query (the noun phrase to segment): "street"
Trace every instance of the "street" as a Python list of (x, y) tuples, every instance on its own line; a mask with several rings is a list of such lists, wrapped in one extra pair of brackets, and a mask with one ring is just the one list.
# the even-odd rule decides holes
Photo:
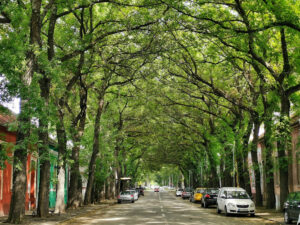
[(104, 210), (95, 211), (85, 215), (77, 217), (60, 224), (88, 224), (123, 225), (136, 225), (153, 224), (176, 225), (212, 224), (225, 225), (236, 225), (240, 224), (247, 225), (254, 224), (259, 225), (268, 224), (272, 224), (272, 222), (256, 217), (252, 218), (245, 216), (232, 216), (226, 217), (224, 214), (218, 215), (214, 206), (207, 209), (203, 208), (198, 204), (191, 203), (187, 200), (183, 200), (178, 197), (176, 198), (173, 192), (161, 192), (155, 193), (152, 191), (146, 191), (145, 196), (141, 196), (137, 202), (133, 203), (127, 203), (117, 204)]

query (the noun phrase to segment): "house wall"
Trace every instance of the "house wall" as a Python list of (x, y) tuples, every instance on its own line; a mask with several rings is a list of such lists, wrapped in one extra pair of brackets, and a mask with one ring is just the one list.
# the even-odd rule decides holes
[[(300, 148), (299, 144), (300, 138), (300, 125), (298, 120), (296, 119), (291, 127), (291, 137), (292, 147), (290, 155), (289, 174), (289, 192), (300, 191)], [(263, 202), (265, 205), (266, 187), (266, 177), (264, 169), (265, 157), (265, 150), (264, 141), (262, 136), (259, 141), (257, 148), (258, 156), (258, 160), (260, 165), (261, 177), (261, 181), (263, 197)], [(278, 155), (276, 150), (273, 154), (275, 164), (274, 165), (274, 186), (276, 202), (276, 209), (280, 209), (280, 183), (278, 167), (277, 163), (277, 159)], [(255, 194), (255, 186), (254, 179), (253, 170), (250, 169), (250, 175), (251, 181), (252, 193)], [(250, 154), (249, 160), (249, 164), (251, 169), (252, 162)], [(274, 147), (276, 148), (276, 143), (274, 143)]]
[[(6, 160), (5, 165), (6, 165), (4, 169), (0, 171), (0, 216), (7, 215), (9, 214), (10, 204), (12, 192), (12, 187), (13, 167), (12, 162), (7, 162)], [(25, 211), (31, 210), (36, 208), (36, 189), (35, 185), (36, 175), (36, 169), (33, 165), (36, 163), (37, 159), (30, 154), (28, 154), (27, 159), (27, 186), (25, 198)], [(0, 125), (0, 140), (5, 143), (2, 145), (7, 149), (5, 149), (10, 157), (12, 158), (13, 154), (10, 151), (12, 147), (16, 144), (16, 133), (8, 131), (7, 128)]]
[[(9, 212), (11, 196), (12, 182), (12, 165), (7, 162), (5, 162), (5, 168), (1, 170), (0, 171), (0, 216), (7, 215)], [(10, 143), (15, 144), (16, 142), (16, 137), (15, 133), (11, 132), (8, 132), (6, 128), (1, 126), (0, 127), (0, 140), (5, 143), (3, 143), (3, 149), (7, 143)], [(12, 156), (12, 153), (9, 152), (9, 146), (8, 149), (4, 149), (8, 152), (8, 156)]]

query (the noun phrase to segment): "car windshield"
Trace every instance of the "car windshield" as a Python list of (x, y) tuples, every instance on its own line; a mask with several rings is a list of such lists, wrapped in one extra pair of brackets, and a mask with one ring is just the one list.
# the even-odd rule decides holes
[(176, 191), (183, 191), (183, 189), (179, 189)]
[(197, 193), (204, 193), (205, 190), (203, 189), (199, 189), (198, 188)]
[(125, 191), (121, 192), (121, 195), (128, 195), (132, 194), (128, 191)]
[(250, 199), (249, 195), (244, 191), (227, 191), (227, 198), (230, 199)]
[(206, 192), (208, 194), (218, 194), (219, 190), (217, 189), (207, 189)]

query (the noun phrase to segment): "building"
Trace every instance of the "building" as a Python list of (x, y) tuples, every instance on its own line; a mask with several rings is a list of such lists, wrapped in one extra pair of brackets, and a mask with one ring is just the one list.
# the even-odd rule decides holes
[[(7, 113), (0, 113), (0, 151), (6, 151), (9, 160), (5, 160), (3, 168), (0, 168), (0, 216), (9, 215), (10, 204), (12, 192), (12, 185), (13, 169), (12, 160), (13, 154), (11, 150), (16, 143), (16, 132), (10, 131), (9, 128), (9, 124), (16, 122), (16, 116), (9, 112)], [(37, 206), (37, 201), (39, 182), (40, 174), (38, 157), (33, 154), (28, 154), (27, 159), (27, 186), (25, 200), (25, 210), (28, 211), (35, 210)], [(57, 166), (58, 154), (56, 147), (56, 143), (50, 139), (49, 147), (50, 151), (50, 175), (51, 179), (50, 181), (49, 204), (49, 208), (54, 208), (56, 201)], [(66, 182), (65, 186), (65, 204), (67, 201), (67, 190), (68, 186)], [(66, 167), (66, 181), (68, 180), (68, 173)], [(0, 162), (2, 160), (0, 157)]]

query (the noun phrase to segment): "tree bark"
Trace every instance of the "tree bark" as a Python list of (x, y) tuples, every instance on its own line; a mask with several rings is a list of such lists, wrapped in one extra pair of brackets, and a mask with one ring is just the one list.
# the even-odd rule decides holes
[(87, 205), (91, 203), (91, 199), (92, 189), (94, 182), (95, 169), (96, 165), (95, 164), (99, 151), (100, 127), (100, 122), (104, 104), (103, 94), (102, 96), (99, 96), (97, 113), (96, 115), (94, 127), (94, 135), (93, 146), (93, 150), (89, 165), (89, 173), (87, 186), (85, 194), (84, 203), (84, 205)]
[[(278, 155), (279, 163), (280, 186), (280, 207), (283, 208), (283, 205), (287, 198), (289, 191), (289, 187), (288, 183), (289, 177), (288, 169), (290, 152), (290, 143), (289, 145), (290, 140), (288, 140), (290, 134), (286, 134), (286, 130), (282, 129), (282, 131), (280, 128), (279, 132), (281, 136), (279, 138), (277, 142)], [(290, 103), (288, 98), (284, 93), (281, 97), (281, 109), (280, 122), (286, 122), (288, 121), (284, 118), (289, 118), (290, 107)]]
[[(23, 90), (21, 90), (20, 114), (18, 118), (17, 143), (17, 147), (14, 153), (13, 178), (13, 187), (10, 208), (9, 216), (7, 222), (12, 223), (21, 223), (23, 216), (25, 212), (25, 198), (27, 183), (26, 171), (27, 167), (26, 163), (27, 159), (28, 138), (30, 134), (31, 119), (30, 112), (30, 98), (29, 100), (30, 87), (34, 73), (37, 69), (36, 56), (33, 49), (32, 49), (27, 52), (26, 56), (27, 64), (27, 68), (21, 79), (22, 80)], [(41, 47), (41, 40), (40, 35), (41, 31), (40, 14), (41, 4), (41, 0), (33, 0), (31, 3), (32, 8), (30, 26), (30, 44), (35, 46)]]
[(256, 192), (255, 197), (255, 202), (257, 206), (262, 206), (262, 202), (263, 198), (262, 197), (261, 185), (260, 178), (261, 180), (261, 175), (259, 167), (258, 157), (257, 153), (257, 149), (259, 134), (260, 121), (259, 120), (255, 115), (253, 119), (254, 123), (253, 138), (251, 145), (251, 153), (253, 168), (255, 176), (255, 188)]
[(27, 178), (26, 174), (27, 166), (27, 144), (26, 140), (30, 132), (30, 119), (27, 115), (23, 115), (25, 111), (24, 106), (24, 102), (21, 98), (21, 114), (19, 115), (18, 122), (19, 122), (17, 134), (17, 148), (14, 153), (13, 174), (13, 185), (11, 201), (9, 215), (7, 222), (17, 224), (21, 223), (23, 217), (25, 212), (25, 198), (27, 183)]
[(61, 107), (58, 111), (58, 115), (59, 121), (56, 125), (56, 129), (58, 142), (58, 175), (57, 192), (55, 209), (55, 213), (65, 213), (65, 207), (66, 209), (65, 200), (65, 187), (66, 179), (65, 181), (66, 155), (66, 133), (64, 125), (64, 115), (62, 110)]
[(50, 78), (49, 80), (44, 73), (44, 77), (40, 81), (40, 86), (41, 96), (44, 100), (44, 104), (42, 108), (40, 113), (39, 126), (39, 137), (40, 145), (39, 149), (40, 171), (40, 180), (38, 196), (39, 196), (38, 201), (37, 213), (39, 217), (47, 217), (49, 213), (49, 200), (50, 178), (50, 154), (49, 150), (48, 129), (48, 125), (49, 109), (48, 109), (50, 90)]
[(266, 175), (266, 190), (267, 188), (266, 195), (266, 208), (270, 209), (275, 208), (276, 200), (275, 201), (274, 178), (274, 157), (272, 153), (274, 148), (272, 141), (271, 134), (272, 136), (272, 128), (271, 130), (272, 122), (272, 118), (271, 116), (266, 118), (264, 122), (265, 126), (264, 145), (265, 145), (266, 159), (265, 165)]
[(84, 52), (81, 53), (79, 62), (77, 70), (78, 75), (80, 79), (80, 111), (78, 115), (72, 120), (71, 129), (71, 134), (74, 145), (72, 149), (72, 154), (71, 158), (73, 161), (70, 172), (70, 186), (68, 196), (68, 208), (76, 208), (81, 206), (82, 200), (82, 192), (78, 190), (80, 188), (78, 184), (81, 184), (81, 176), (79, 168), (79, 155), (80, 147), (79, 145), (84, 132), (85, 127), (86, 113), (87, 103), (88, 91), (82, 79), (81, 70), (84, 63)]

